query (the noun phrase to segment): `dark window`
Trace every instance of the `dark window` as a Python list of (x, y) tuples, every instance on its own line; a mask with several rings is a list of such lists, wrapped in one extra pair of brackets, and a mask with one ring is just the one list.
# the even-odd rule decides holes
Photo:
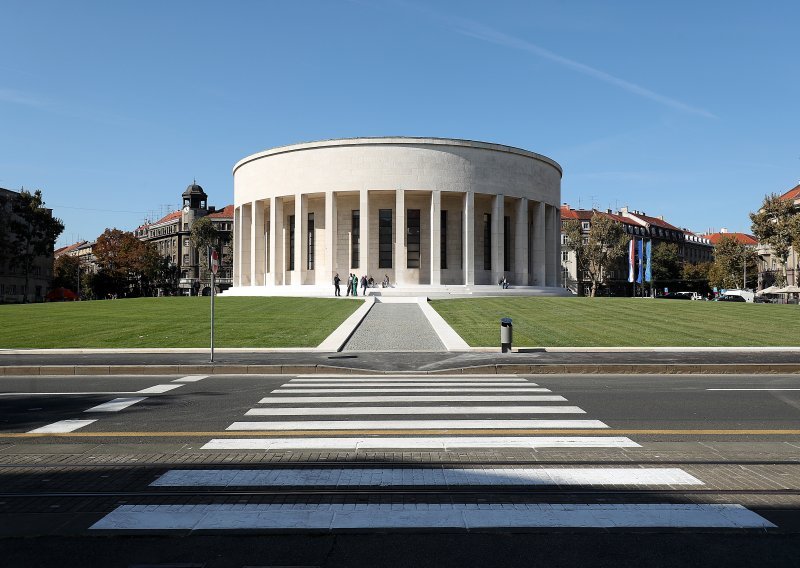
[(441, 210), (440, 233), (441, 236), (440, 241), (440, 269), (447, 269), (447, 210)]
[(420, 268), (420, 210), (416, 209), (407, 209), (407, 268)]
[(392, 209), (379, 209), (379, 268), (392, 268), (392, 250), (393, 246), (392, 239)]
[(295, 268), (295, 216), (291, 215), (289, 218), (289, 266), (288, 270), (293, 271)]
[(351, 235), (351, 268), (359, 268), (359, 259), (360, 223), (360, 210), (352, 210)]
[(307, 270), (314, 270), (314, 213), (308, 213), (307, 228)]
[(484, 252), (484, 270), (491, 270), (491, 261), (492, 257), (491, 248), (491, 214), (484, 214), (484, 240), (483, 244)]
[(511, 243), (510, 239), (511, 235), (511, 225), (510, 216), (504, 216), (504, 237), (503, 242), (504, 248), (503, 255), (504, 271), (510, 271), (510, 265)]

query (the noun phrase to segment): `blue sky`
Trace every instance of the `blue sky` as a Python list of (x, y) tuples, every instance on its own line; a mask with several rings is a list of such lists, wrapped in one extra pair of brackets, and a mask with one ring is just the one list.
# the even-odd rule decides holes
[(787, 191), (800, 181), (800, 49), (797, 45), (798, 2), (476, 1), (221, 1), (51, 2), (4, 0), (2, 10), (3, 46), (0, 63), (0, 187), (39, 189), (67, 227), (58, 244), (94, 238), (108, 226), (129, 229), (179, 203), (181, 191), (196, 178), (216, 206), (233, 203), (231, 166), (242, 157), (273, 146), (338, 137), (399, 135), (467, 138), (516, 146), (547, 155), (563, 166), (562, 201), (585, 208), (630, 207), (697, 231), (724, 228), (749, 231), (748, 213), (758, 207), (766, 193)]

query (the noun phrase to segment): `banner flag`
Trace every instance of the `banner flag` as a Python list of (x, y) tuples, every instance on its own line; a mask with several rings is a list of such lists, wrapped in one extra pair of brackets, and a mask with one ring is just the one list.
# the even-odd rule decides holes
[(644, 262), (643, 253), (643, 247), (644, 239), (640, 239), (638, 243), (638, 261), (639, 259), (638, 268), (638, 272), (636, 282), (641, 284), (643, 280), (643, 260)]
[(629, 243), (628, 259), (629, 265), (629, 269), (628, 282), (634, 282), (634, 276), (635, 254), (635, 239), (632, 238)]
[(651, 267), (652, 259), (652, 249), (651, 245), (652, 243), (652, 239), (646, 243), (646, 257), (645, 280), (648, 282), (652, 282), (652, 271)]

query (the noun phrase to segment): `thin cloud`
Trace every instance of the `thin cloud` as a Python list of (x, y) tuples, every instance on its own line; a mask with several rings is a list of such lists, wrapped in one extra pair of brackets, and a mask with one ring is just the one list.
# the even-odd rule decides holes
[(402, 1), (395, 1), (393, 4), (422, 14), (429, 18), (434, 19), (453, 29), (458, 33), (471, 38), (508, 48), (527, 52), (577, 72), (617, 87), (636, 95), (683, 112), (713, 119), (719, 118), (707, 110), (689, 105), (678, 100), (660, 94), (641, 86), (579, 62), (560, 55), (526, 40), (506, 34), (495, 29), (465, 18), (449, 16), (434, 12), (426, 8)]

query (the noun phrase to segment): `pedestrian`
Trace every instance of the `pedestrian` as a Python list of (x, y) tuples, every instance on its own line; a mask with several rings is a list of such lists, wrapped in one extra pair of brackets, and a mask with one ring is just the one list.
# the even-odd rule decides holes
[(340, 289), (340, 278), (337, 272), (334, 277), (335, 293), (336, 298), (341, 296)]
[(361, 284), (363, 291), (362, 295), (366, 296), (366, 291), (368, 283), (367, 277), (364, 275), (362, 275), (361, 280)]
[(348, 276), (346, 283), (346, 296), (350, 296), (351, 295), (352, 283), (352, 276), (351, 272)]
[(357, 276), (354, 272), (352, 275), (352, 292), (353, 296), (357, 296), (358, 295), (357, 290), (358, 292), (358, 278)]

